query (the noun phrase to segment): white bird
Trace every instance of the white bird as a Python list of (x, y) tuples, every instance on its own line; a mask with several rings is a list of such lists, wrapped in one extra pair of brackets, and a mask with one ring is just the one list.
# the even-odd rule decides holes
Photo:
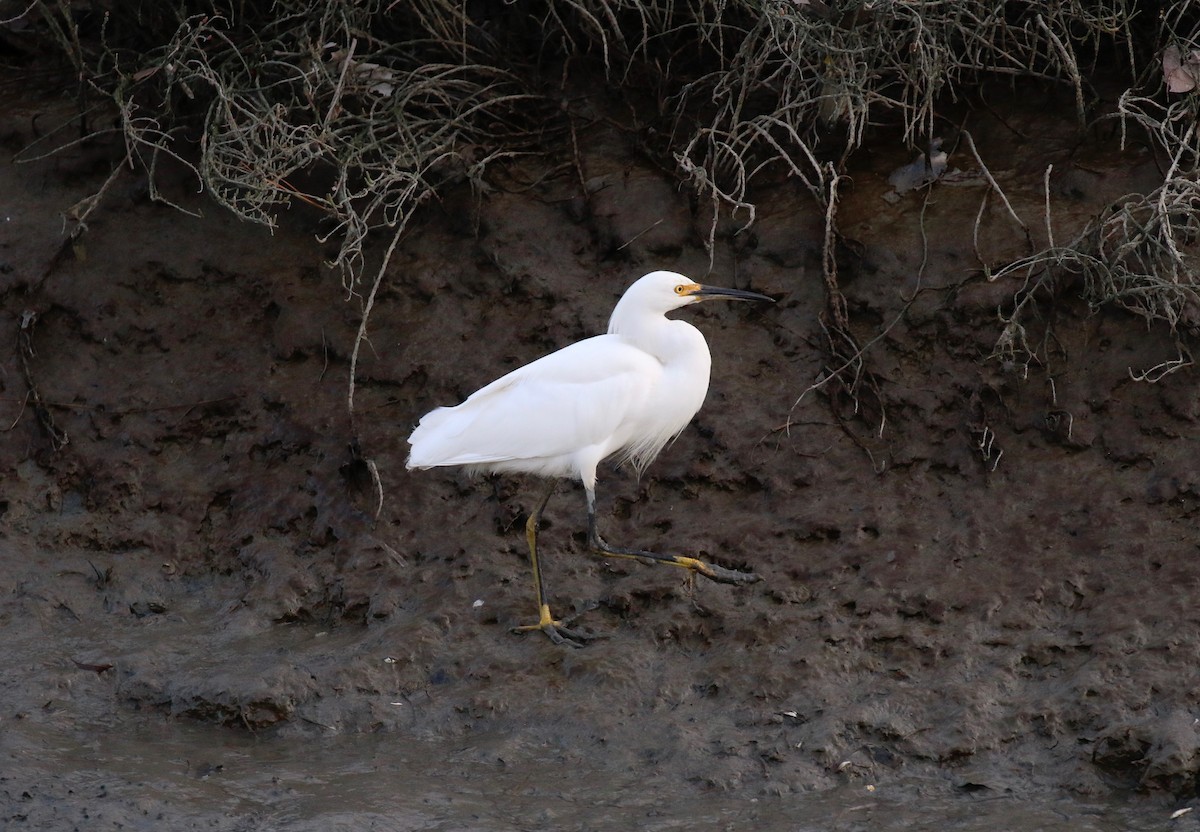
[[(767, 296), (751, 292), (702, 285), (674, 272), (655, 271), (631, 284), (612, 312), (607, 333), (579, 341), (519, 368), (478, 390), (458, 406), (437, 408), (423, 417), (409, 438), (411, 448), (408, 469), (463, 465), (470, 471), (534, 473), (545, 477), (578, 479), (585, 489), (588, 515), (588, 539), (591, 549), (607, 555), (646, 559), (682, 567), (716, 581), (737, 584), (759, 580), (755, 574), (731, 570), (690, 557), (670, 556), (609, 546), (596, 529), (595, 490), (598, 463), (611, 456), (632, 464), (639, 476), (665, 446), (686, 427), (701, 406), (708, 390), (711, 356), (703, 335), (689, 323), (666, 318), (667, 312), (708, 299), (773, 301)], [(539, 520), (558, 482), (554, 483), (526, 522), (526, 529), (539, 618), (538, 623), (514, 629), (519, 632), (541, 629), (556, 643), (575, 645), (589, 636), (569, 629), (549, 613), (538, 565), (536, 537)]]

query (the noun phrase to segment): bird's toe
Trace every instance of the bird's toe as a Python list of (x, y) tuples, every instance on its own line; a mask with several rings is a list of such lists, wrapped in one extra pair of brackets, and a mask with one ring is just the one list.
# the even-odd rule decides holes
[(555, 619), (550, 616), (548, 609), (545, 608), (538, 623), (513, 627), (512, 632), (516, 634), (522, 634), (537, 630), (543, 632), (554, 644), (578, 648), (583, 647), (586, 643), (600, 637), (596, 634), (569, 626), (567, 621)]
[(698, 570), (706, 577), (717, 582), (731, 584), (751, 584), (763, 579), (755, 573), (735, 570), (711, 564), (705, 564), (705, 569)]
[(593, 636), (585, 632), (560, 625), (542, 628), (553, 643), (581, 649)]
[(525, 625), (512, 628), (512, 632), (516, 634), (522, 634), (536, 630), (543, 632), (554, 644), (576, 648), (582, 648), (589, 641), (598, 637), (594, 634), (566, 626), (561, 622), (556, 621), (544, 624)]

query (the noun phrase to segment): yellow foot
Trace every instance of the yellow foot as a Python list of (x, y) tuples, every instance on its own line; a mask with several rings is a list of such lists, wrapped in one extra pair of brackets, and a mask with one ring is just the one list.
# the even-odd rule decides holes
[(698, 573), (716, 582), (732, 584), (747, 584), (756, 582), (761, 580), (760, 576), (753, 573), (734, 570), (710, 564), (694, 558), (675, 556), (673, 561), (678, 565), (688, 569), (694, 574)]
[(512, 632), (519, 634), (539, 630), (543, 632), (556, 644), (578, 648), (583, 647), (585, 642), (594, 639), (595, 635), (568, 627), (563, 621), (554, 619), (550, 613), (548, 605), (542, 605), (540, 612), (540, 619), (538, 623), (529, 625), (523, 625), (512, 628)]

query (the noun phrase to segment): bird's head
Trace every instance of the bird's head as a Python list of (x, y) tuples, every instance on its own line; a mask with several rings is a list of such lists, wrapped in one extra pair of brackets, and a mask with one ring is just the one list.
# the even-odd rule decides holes
[(718, 299), (773, 302), (772, 298), (758, 293), (699, 284), (678, 273), (666, 271), (655, 271), (644, 276), (635, 282), (627, 289), (620, 302), (619, 306), (632, 306), (646, 312), (660, 314), (705, 300)]

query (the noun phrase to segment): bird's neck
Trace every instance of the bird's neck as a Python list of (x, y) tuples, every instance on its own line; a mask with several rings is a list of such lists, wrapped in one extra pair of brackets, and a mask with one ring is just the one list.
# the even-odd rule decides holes
[(706, 365), (709, 359), (707, 346), (701, 334), (696, 328), (684, 321), (669, 319), (662, 315), (618, 317), (615, 313), (609, 324), (609, 334), (618, 336), (628, 343), (655, 357), (665, 365), (674, 365), (693, 357)]

